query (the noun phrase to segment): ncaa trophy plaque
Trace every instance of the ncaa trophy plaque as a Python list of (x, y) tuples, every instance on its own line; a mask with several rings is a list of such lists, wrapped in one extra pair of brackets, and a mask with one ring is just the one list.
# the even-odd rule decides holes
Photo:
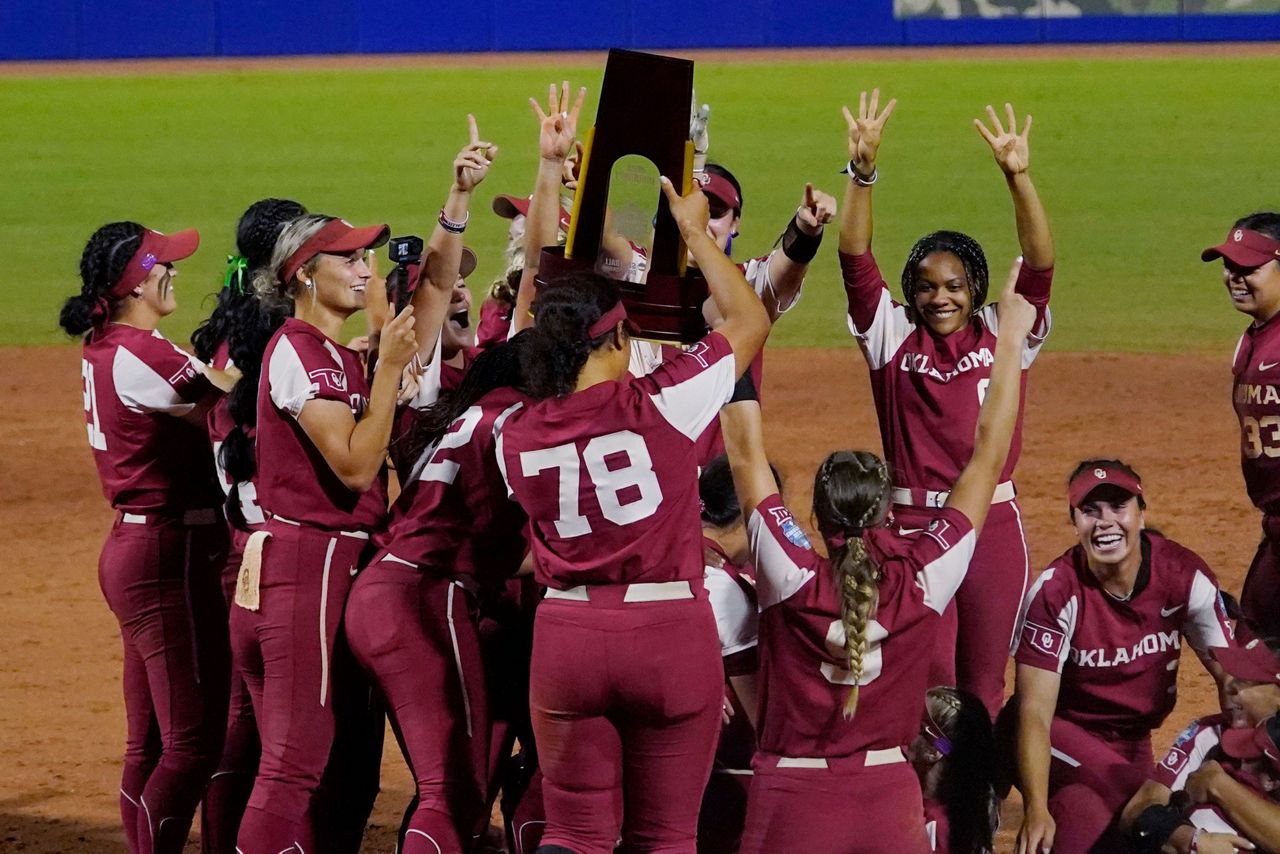
[[(539, 285), (569, 272), (596, 271), (619, 281), (624, 305), (642, 337), (662, 341), (688, 343), (700, 339), (707, 331), (701, 308), (708, 294), (706, 282), (695, 269), (686, 269), (687, 250), (657, 183), (657, 174), (664, 176), (685, 195), (692, 185), (693, 144), (689, 139), (689, 115), (693, 92), (693, 61), (613, 48), (609, 53), (595, 123), (588, 133), (565, 247), (544, 248), (537, 277)], [(632, 203), (616, 204), (623, 182), (637, 183), (647, 172), (652, 174), (651, 188), (640, 187), (641, 196)], [(611, 255), (609, 245), (620, 246), (633, 260), (627, 265)], [(651, 249), (636, 242), (651, 235)], [(636, 239), (637, 225), (650, 233)]]

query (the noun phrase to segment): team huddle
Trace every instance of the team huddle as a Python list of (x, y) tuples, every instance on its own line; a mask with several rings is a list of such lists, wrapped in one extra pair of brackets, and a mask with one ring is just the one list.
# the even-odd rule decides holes
[[(195, 230), (164, 234), (127, 220), (99, 227), (81, 255), (82, 290), (62, 307), (61, 326), (84, 340), (82, 381), (89, 442), (115, 521), (101, 553), (98, 579), (123, 636), (127, 738), (119, 804), (130, 852), (181, 852), (198, 809), (206, 853), (358, 852), (376, 795), (388, 721), (416, 786), (397, 835), (400, 852), (803, 852), (990, 852), (1003, 799), (1016, 785), (1025, 803), (1018, 852), (1280, 850), (1280, 397), (1269, 376), (1280, 350), (1280, 212), (1245, 216), (1202, 260), (1221, 259), (1231, 304), (1252, 319), (1232, 365), (1247, 493), (1264, 515), (1262, 539), (1237, 606), (1196, 553), (1145, 526), (1142, 478), (1120, 459), (1081, 460), (1067, 476), (1068, 513), (1079, 542), (1032, 579), (1015, 482), (1029, 373), (1050, 331), (1055, 252), (1048, 219), (1029, 173), (1029, 119), (990, 108), (975, 125), (1008, 185), (1021, 252), (992, 303), (984, 250), (963, 232), (935, 231), (914, 243), (895, 299), (871, 250), (877, 155), (896, 102), (864, 91), (848, 122), (843, 202), (808, 184), (774, 251), (739, 265), (729, 254), (742, 223), (743, 189), (729, 169), (708, 160), (708, 109), (692, 110), (695, 184), (684, 196), (664, 177), (660, 188), (689, 258), (708, 286), (705, 338), (681, 347), (642, 341), (624, 306), (618, 281), (644, 282), (650, 248), (605, 221), (597, 272), (540, 277), (541, 250), (564, 242), (584, 154), (576, 136), (585, 93), (563, 84), (537, 102), (538, 169), (531, 195), (497, 196), (493, 211), (511, 221), (506, 266), (471, 325), (473, 252), (463, 244), (473, 196), (499, 153), (472, 119), (432, 235), (381, 279), (373, 252), (391, 238), (388, 225), (358, 227), (284, 199), (261, 199), (243, 214), (216, 309), (181, 350), (156, 329), (175, 308), (175, 265), (199, 248)], [(794, 508), (765, 450), (762, 389), (768, 333), (799, 300), (807, 270), (835, 221), (849, 326), (868, 368), (884, 454), (840, 450), (816, 459), (812, 508)], [(1218, 688), (1222, 713), (1191, 722), (1157, 764), (1151, 736), (1173, 710), (1184, 639)], [(340, 344), (345, 321), (363, 310), (369, 334)], [(1013, 656), (1017, 683), (1006, 701), (1005, 668)], [(489, 828), (496, 804), (506, 839)]]

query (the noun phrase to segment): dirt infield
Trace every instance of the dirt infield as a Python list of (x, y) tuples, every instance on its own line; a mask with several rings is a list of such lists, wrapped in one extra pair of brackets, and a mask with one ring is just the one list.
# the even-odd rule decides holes
[[(6, 764), (0, 779), (0, 852), (124, 851), (117, 825), (117, 776), (124, 729), (120, 688), (120, 650), (116, 626), (97, 588), (96, 555), (111, 521), (84, 439), (76, 348), (56, 348), (0, 348), (0, 375), (8, 404), (0, 415), (0, 530), (6, 532), (0, 605), (0, 647), (8, 651), (0, 670), (0, 753)], [(1150, 504), (1147, 520), (1203, 555), (1228, 590), (1237, 591), (1256, 542), (1257, 520), (1245, 497), (1239, 472), (1236, 427), (1229, 405), (1227, 356), (1161, 356), (1048, 353), (1032, 370), (1023, 456), (1018, 476), (1034, 563), (1040, 568), (1071, 542), (1064, 514), (1063, 479), (1075, 460), (1102, 453), (1127, 459), (1144, 475)], [(789, 504), (806, 507), (812, 470), (825, 452), (836, 446), (879, 448), (864, 363), (853, 350), (771, 350), (765, 393), (770, 448), (786, 479)], [(400, 811), (409, 798), (408, 778), (389, 738), (383, 789), (365, 850), (390, 852)], [(1212, 685), (1192, 659), (1185, 662), (1181, 703), (1156, 744), (1166, 745), (1174, 729), (1215, 705)], [(1016, 806), (1011, 805), (1006, 818), (1016, 822)]]

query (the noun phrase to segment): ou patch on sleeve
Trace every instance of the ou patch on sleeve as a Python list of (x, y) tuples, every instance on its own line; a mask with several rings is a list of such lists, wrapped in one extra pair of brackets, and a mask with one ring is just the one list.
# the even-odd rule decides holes
[(1057, 659), (1061, 657), (1065, 641), (1065, 635), (1062, 631), (1042, 626), (1032, 622), (1026, 621), (1023, 628), (1024, 639), (1027, 644), (1037, 651)]

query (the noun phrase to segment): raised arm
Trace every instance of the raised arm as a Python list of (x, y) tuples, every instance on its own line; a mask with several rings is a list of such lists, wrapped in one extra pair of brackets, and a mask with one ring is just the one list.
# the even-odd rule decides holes
[(586, 93), (585, 87), (579, 89), (573, 105), (569, 107), (569, 83), (565, 80), (558, 92), (555, 84), (550, 84), (547, 108), (545, 112), (535, 98), (530, 98), (530, 105), (539, 123), (539, 153), (538, 170), (526, 224), (524, 264), (512, 318), (512, 334), (532, 326), (531, 308), (536, 292), (536, 280), (543, 248), (556, 245), (559, 221), (560, 187), (566, 162), (575, 151), (576, 128)]
[[(749, 396), (742, 398), (735, 390), (735, 399), (720, 410), (720, 423), (727, 456), (730, 464), (735, 489), (745, 520), (750, 518), (755, 509), (764, 499), (778, 491), (768, 460), (764, 446), (762, 416), (758, 400)], [(739, 382), (750, 383), (749, 375)]]
[(1022, 663), (1016, 666), (1017, 730), (1016, 754), (1024, 809), (1023, 822), (1017, 837), (1017, 854), (1038, 854), (1052, 850), (1055, 832), (1055, 823), (1048, 810), (1048, 784), (1050, 761), (1050, 729), (1060, 686), (1060, 674)]
[(771, 324), (763, 305), (738, 268), (707, 233), (709, 212), (707, 196), (695, 185), (686, 196), (681, 197), (667, 177), (662, 176), (661, 186), (682, 238), (706, 280), (712, 297), (724, 322), (716, 330), (727, 339), (734, 352), (736, 375), (740, 377), (746, 371), (766, 340)]
[(858, 115), (854, 115), (847, 106), (841, 108), (848, 127), (849, 180), (845, 193), (839, 240), (839, 252), (850, 255), (860, 255), (870, 250), (872, 235), (872, 187), (877, 179), (876, 160), (884, 128), (896, 105), (896, 99), (891, 99), (880, 112), (879, 108), (879, 88), (860, 94)]
[(444, 321), (459, 274), (463, 244), (462, 234), (469, 220), (469, 206), (475, 187), (484, 180), (498, 150), (496, 146), (480, 138), (475, 116), (468, 115), (469, 140), (453, 161), (453, 182), (424, 252), (422, 273), (412, 300), (415, 311), (418, 352), (423, 362), (429, 359)]
[(340, 401), (315, 399), (306, 402), (298, 416), (299, 424), (330, 467), (348, 488), (355, 492), (363, 492), (371, 487), (383, 465), (391, 431), (402, 371), (417, 351), (413, 306), (407, 306), (401, 314), (387, 321), (380, 334), (380, 355), (366, 407), (359, 420), (354, 417), (348, 404)]
[(772, 322), (794, 303), (801, 289), (809, 265), (819, 249), (826, 224), (835, 219), (837, 208), (835, 197), (814, 188), (813, 183), (806, 183), (800, 206), (782, 235), (781, 251), (773, 251), (768, 258), (767, 277), (768, 284), (761, 296)]
[(1021, 402), (1022, 351), (1036, 319), (1035, 308), (1014, 290), (1021, 267), (1020, 262), (1014, 262), (998, 305), (999, 330), (991, 379), (978, 418), (973, 455), (951, 490), (946, 506), (958, 509), (969, 519), (976, 531), (980, 532), (990, 506), (995, 487), (1006, 462)]
[(1028, 139), (1033, 117), (1028, 115), (1020, 133), (1012, 105), (1006, 102), (1005, 107), (1008, 129), (1002, 124), (993, 107), (988, 104), (986, 111), (991, 124), (990, 129), (979, 119), (973, 120), (978, 132), (991, 148), (995, 160), (1004, 174), (1013, 200), (1018, 238), (1024, 262), (1030, 269), (1039, 271), (1053, 268), (1055, 261), (1054, 247), (1047, 215), (1029, 174), (1029, 150)]

